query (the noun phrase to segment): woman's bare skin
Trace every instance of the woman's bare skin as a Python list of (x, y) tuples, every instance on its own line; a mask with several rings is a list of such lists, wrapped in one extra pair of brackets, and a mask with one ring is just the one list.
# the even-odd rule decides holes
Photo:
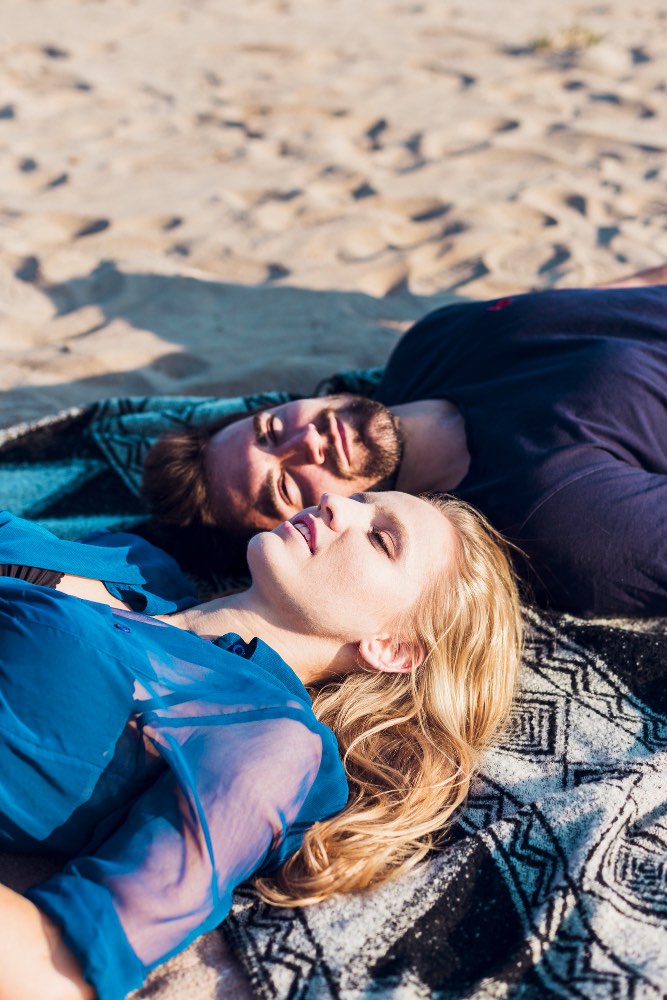
[(112, 595), (101, 581), (68, 574), (64, 574), (56, 589), (68, 594), (94, 602), (106, 604), (114, 608), (131, 610), (130, 606), (114, 597)]

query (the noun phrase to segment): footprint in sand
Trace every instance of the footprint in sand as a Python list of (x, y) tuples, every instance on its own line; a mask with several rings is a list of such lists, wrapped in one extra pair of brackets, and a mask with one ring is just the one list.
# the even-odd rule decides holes
[(421, 152), (426, 160), (439, 160), (444, 156), (463, 152), (468, 150), (475, 145), (488, 143), (494, 135), (514, 131), (520, 128), (521, 124), (517, 119), (506, 116), (488, 116), (460, 122), (455, 129), (448, 127), (430, 129), (424, 136), (421, 146)]
[(22, 281), (29, 283), (37, 283), (40, 279), (40, 265), (39, 258), (33, 255), (24, 258), (17, 267), (14, 272), (15, 277)]
[(536, 188), (523, 194), (521, 200), (533, 210), (537, 210), (554, 221), (550, 223), (560, 225), (569, 231), (571, 235), (592, 223), (596, 225), (604, 225), (611, 221), (599, 188), (594, 182), (589, 182), (585, 191), (568, 189), (564, 187), (554, 187)]
[[(72, 213), (47, 212), (39, 215), (35, 220), (42, 242), (68, 242), (109, 228), (109, 220), (96, 219)], [(104, 227), (100, 224), (104, 222)]]
[(56, 188), (66, 184), (69, 182), (69, 174), (65, 172), (55, 176), (44, 185), (44, 189), (47, 190)]
[(270, 200), (256, 209), (255, 216), (257, 222), (261, 228), (270, 233), (277, 233), (285, 231), (294, 221), (297, 214), (297, 208), (292, 201), (280, 201)]
[(361, 291), (378, 298), (402, 292), (407, 286), (409, 274), (407, 263), (402, 260), (389, 260), (364, 270), (363, 270), (355, 282), (356, 287)]
[(408, 219), (412, 222), (427, 222), (444, 217), (451, 209), (451, 203), (447, 203), (437, 198), (420, 197), (398, 198), (387, 197), (383, 201), (383, 208), (389, 213), (396, 214), (398, 221)]
[(209, 364), (200, 357), (184, 351), (185, 352), (174, 352), (163, 355), (152, 362), (150, 366), (152, 370), (173, 379), (179, 380), (201, 374), (210, 368)]
[(383, 133), (387, 131), (388, 123), (385, 118), (380, 118), (375, 121), (364, 133), (362, 141), (362, 145), (371, 150), (377, 150), (381, 149), (383, 144), (382, 139)]
[(487, 229), (478, 228), (468, 229), (463, 221), (452, 227), (453, 231), (448, 235), (427, 243), (409, 252), (410, 286), (412, 291), (418, 294), (432, 294), (442, 289), (450, 289), (468, 281), (481, 277), (487, 271), (483, 258), (490, 243), (494, 242), (495, 235)]
[(378, 194), (377, 190), (368, 182), (364, 181), (351, 191), (352, 197), (356, 200), (361, 200), (366, 198), (373, 197)]
[(484, 261), (491, 272), (501, 275), (510, 283), (520, 286), (531, 287), (537, 275), (550, 278), (549, 283), (553, 283), (565, 273), (563, 266), (569, 263), (572, 255), (566, 243), (553, 243), (536, 239), (528, 239), (517, 236), (510, 242), (505, 241), (502, 245), (490, 247), (484, 256)]
[(399, 222), (382, 224), (379, 231), (381, 235), (391, 249), (412, 249), (441, 234), (442, 226), (437, 218), (429, 222)]
[(379, 228), (371, 226), (362, 226), (345, 233), (342, 245), (338, 253), (339, 259), (346, 262), (351, 262), (367, 260), (377, 256), (387, 249), (388, 245)]
[(55, 45), (46, 45), (41, 50), (43, 54), (52, 59), (65, 59), (69, 58), (69, 52)]
[(106, 230), (109, 228), (110, 224), (109, 220), (104, 218), (97, 218), (99, 219), (94, 219), (82, 226), (75, 235), (75, 238), (81, 238), (97, 234)]
[(485, 204), (467, 209), (463, 223), (457, 220), (459, 225), (463, 224), (464, 228), (469, 228), (474, 224), (486, 229), (491, 227), (497, 231), (499, 236), (507, 232), (524, 234), (533, 232), (538, 233), (546, 227), (558, 225), (558, 219), (552, 214), (547, 213), (541, 208), (520, 200), (513, 200), (508, 202), (501, 202), (490, 204)]

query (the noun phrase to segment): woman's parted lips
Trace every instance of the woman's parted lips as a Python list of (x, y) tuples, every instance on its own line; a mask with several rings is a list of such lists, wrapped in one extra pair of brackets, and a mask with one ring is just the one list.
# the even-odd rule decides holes
[(308, 545), (311, 553), (315, 552), (317, 545), (317, 519), (308, 513), (303, 513), (298, 515), (289, 522), (302, 536)]

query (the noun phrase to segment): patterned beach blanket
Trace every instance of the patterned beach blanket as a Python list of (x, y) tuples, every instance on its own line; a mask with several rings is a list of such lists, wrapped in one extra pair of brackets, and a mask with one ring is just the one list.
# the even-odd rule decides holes
[(259, 998), (362, 1000), (374, 997), (401, 1000), (477, 998), (593, 998), (623, 1000), (656, 1000), (667, 995), (667, 643), (664, 622), (644, 623), (640, 632), (632, 625), (590, 623), (526, 610), (529, 632), (522, 672), (522, 688), (507, 735), (487, 760), (450, 845), (409, 877), (358, 897), (340, 897), (317, 907), (280, 911), (261, 905), (245, 890), (223, 931), (244, 966)]
[[(221, 932), (259, 998), (362, 1000), (375, 997), (417, 1000), (424, 998), (576, 997), (651, 1000), (667, 994), (667, 619), (642, 622), (589, 622), (527, 609), (528, 636), (519, 695), (508, 734), (488, 758), (450, 843), (411, 876), (361, 896), (340, 897), (318, 907), (280, 911), (260, 904), (249, 887), (241, 890)], [(74, 538), (101, 527), (129, 529), (144, 520), (137, 492), (145, 449), (163, 430), (290, 398), (278, 392), (229, 400), (193, 398), (114, 399), (31, 425), (0, 431), (0, 504), (39, 521), (63, 536)], [(211, 945), (216, 932), (156, 973), (138, 996), (218, 998), (236, 995), (234, 986), (225, 991), (224, 956)], [(359, 391), (372, 384), (376, 374), (353, 373), (322, 388)]]

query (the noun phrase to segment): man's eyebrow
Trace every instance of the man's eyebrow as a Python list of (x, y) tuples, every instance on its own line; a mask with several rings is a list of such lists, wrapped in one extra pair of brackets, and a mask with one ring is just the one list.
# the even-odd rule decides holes
[(255, 413), (252, 418), (254, 434), (257, 441), (259, 442), (265, 435), (262, 426), (261, 414), (265, 411), (262, 410)]
[(260, 488), (257, 496), (256, 505), (257, 511), (266, 517), (274, 520), (280, 523), (284, 518), (278, 506), (277, 495), (277, 490), (275, 480), (275, 471), (269, 470), (265, 479)]

